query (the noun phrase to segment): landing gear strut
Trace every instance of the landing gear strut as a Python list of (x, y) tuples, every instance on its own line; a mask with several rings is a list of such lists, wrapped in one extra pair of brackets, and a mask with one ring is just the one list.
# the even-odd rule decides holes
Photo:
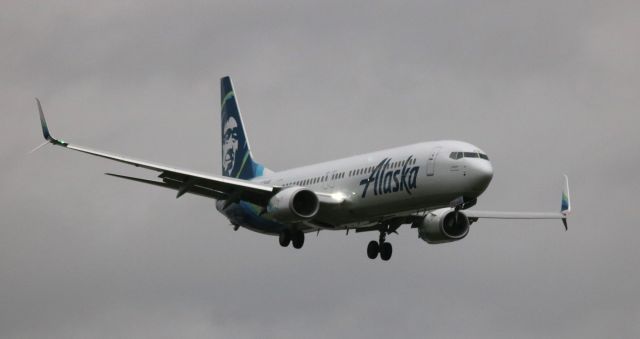
[(303, 247), (304, 241), (304, 232), (297, 230), (290, 230), (286, 229), (281, 231), (279, 235), (279, 242), (282, 247), (287, 247), (291, 243), (295, 249), (299, 249)]
[(380, 231), (380, 236), (378, 242), (374, 241), (369, 242), (367, 249), (367, 256), (371, 259), (375, 259), (379, 253), (380, 257), (383, 261), (387, 261), (391, 258), (392, 252), (392, 245), (386, 241), (386, 235), (388, 230), (385, 228)]

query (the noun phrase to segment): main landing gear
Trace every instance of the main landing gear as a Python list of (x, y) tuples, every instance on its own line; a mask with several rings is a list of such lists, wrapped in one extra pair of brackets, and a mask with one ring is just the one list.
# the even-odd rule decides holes
[(303, 247), (304, 241), (304, 232), (297, 230), (290, 230), (286, 229), (279, 233), (279, 242), (282, 247), (287, 247), (291, 243), (295, 249), (299, 249)]
[(367, 247), (367, 254), (370, 259), (375, 259), (379, 253), (380, 257), (383, 261), (387, 261), (391, 258), (392, 252), (392, 245), (386, 241), (386, 230), (381, 230), (379, 240), (377, 243), (375, 240), (370, 242)]

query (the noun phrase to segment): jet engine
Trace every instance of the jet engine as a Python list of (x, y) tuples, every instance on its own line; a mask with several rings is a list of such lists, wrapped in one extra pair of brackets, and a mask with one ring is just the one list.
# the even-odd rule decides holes
[(462, 211), (456, 211), (452, 208), (444, 208), (432, 211), (427, 214), (422, 221), (417, 221), (413, 226), (418, 228), (418, 233), (420, 238), (430, 244), (436, 244), (450, 242), (459, 240), (463, 238), (468, 234), (470, 223), (468, 218)]
[(306, 220), (313, 218), (317, 213), (319, 209), (319, 200), (316, 194), (311, 190), (301, 187), (289, 187), (279, 192), (270, 199), (267, 207), (267, 211), (271, 217), (282, 222), (294, 222)]

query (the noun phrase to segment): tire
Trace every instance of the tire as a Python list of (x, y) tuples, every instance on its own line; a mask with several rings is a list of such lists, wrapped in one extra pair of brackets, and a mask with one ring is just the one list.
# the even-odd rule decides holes
[(291, 239), (293, 247), (297, 249), (303, 248), (302, 247), (304, 243), (304, 233), (300, 231), (296, 231), (294, 232), (293, 233)]
[(289, 230), (282, 230), (284, 231), (280, 232), (279, 238), (279, 242), (282, 247), (287, 247), (291, 241), (291, 234)]
[(383, 261), (387, 261), (391, 258), (392, 252), (392, 246), (390, 243), (386, 242), (384, 242), (380, 247), (380, 256)]
[(379, 252), (379, 247), (378, 242), (374, 241), (370, 241), (367, 247), (367, 256), (371, 259), (375, 259), (377, 256)]

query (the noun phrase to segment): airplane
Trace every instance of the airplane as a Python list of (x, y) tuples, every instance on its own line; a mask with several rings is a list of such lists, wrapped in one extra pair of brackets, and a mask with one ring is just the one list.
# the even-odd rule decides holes
[(478, 198), (488, 188), (493, 176), (492, 165), (486, 153), (470, 143), (452, 140), (430, 141), (363, 154), (326, 162), (274, 172), (254, 160), (240, 112), (236, 94), (230, 77), (221, 77), (221, 96), (222, 176), (194, 172), (78, 146), (52, 136), (48, 127), (40, 101), (36, 98), (43, 136), (46, 140), (40, 147), (50, 144), (158, 172), (159, 181), (110, 173), (105, 174), (119, 178), (176, 190), (176, 199), (187, 193), (215, 199), (217, 210), (227, 218), (236, 231), (241, 227), (257, 232), (278, 237), (279, 244), (283, 247), (303, 248), (306, 233), (334, 230), (361, 232), (379, 232), (378, 239), (369, 241), (366, 255), (373, 260), (379, 255), (384, 262), (392, 257), (392, 245), (385, 239), (404, 225), (417, 229), (419, 238), (430, 244), (450, 243), (466, 237), (472, 224), (480, 219), (560, 219), (567, 230), (567, 218), (571, 210), (568, 179), (565, 174), (560, 212), (501, 212), (472, 210)]

